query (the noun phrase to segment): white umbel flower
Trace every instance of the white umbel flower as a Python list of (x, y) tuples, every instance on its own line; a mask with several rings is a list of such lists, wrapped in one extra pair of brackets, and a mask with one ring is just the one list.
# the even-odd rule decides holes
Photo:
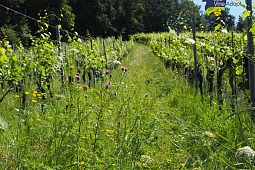
[(150, 156), (146, 155), (141, 155), (141, 160), (140, 158), (141, 163), (145, 163), (148, 164), (152, 162), (153, 160)]
[(255, 155), (255, 151), (248, 146), (244, 146), (246, 147), (239, 148), (236, 153), (236, 158), (240, 161), (244, 161), (249, 162), (253, 160)]
[(1, 117), (0, 119), (0, 132), (2, 130), (3, 131), (7, 129), (8, 127), (7, 121), (6, 123)]

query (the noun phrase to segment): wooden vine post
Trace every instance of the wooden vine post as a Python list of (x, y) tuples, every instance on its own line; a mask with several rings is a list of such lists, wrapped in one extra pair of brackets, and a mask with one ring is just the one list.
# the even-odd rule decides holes
[[(253, 35), (251, 31), (250, 33), (250, 29), (252, 26), (252, 4), (251, 0), (246, 0), (246, 8), (249, 12), (250, 10), (250, 15), (246, 18), (247, 20), (247, 33), (248, 49), (247, 53), (248, 59), (249, 81), (250, 97), (250, 101), (251, 107), (255, 107), (255, 64), (253, 60), (251, 58), (253, 57), (254, 53), (254, 46)], [(252, 118), (254, 122), (255, 120), (255, 116), (253, 112), (252, 113)]]
[[(61, 37), (60, 30), (59, 26), (56, 26), (56, 34), (58, 46), (58, 55), (61, 56), (62, 56), (61, 41)], [(64, 79), (65, 75), (64, 72), (63, 61), (61, 61), (61, 66), (60, 70), (61, 78), (62, 88), (64, 88), (64, 81), (65, 77)]]
[(193, 45), (194, 61), (194, 68), (195, 82), (195, 86), (197, 90), (198, 88), (198, 79), (197, 74), (198, 76), (197, 61), (197, 56), (196, 41), (196, 29), (195, 18), (193, 15), (192, 22), (192, 28), (193, 38), (195, 42)]

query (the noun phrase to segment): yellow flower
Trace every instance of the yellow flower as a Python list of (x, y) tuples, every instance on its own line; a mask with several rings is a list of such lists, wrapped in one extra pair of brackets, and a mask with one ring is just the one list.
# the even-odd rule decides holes
[(40, 94), (39, 94), (35, 94), (39, 97), (43, 96)]
[(173, 161), (170, 159), (166, 158), (164, 159), (167, 163), (171, 163)]
[(38, 103), (36, 102), (38, 101), (33, 99), (32, 102), (34, 103)]
[(14, 97), (18, 98), (21, 96), (17, 95)]
[(117, 164), (112, 164), (112, 166), (117, 166)]
[(30, 94), (28, 93), (30, 92), (25, 92), (26, 95)]
[(36, 97), (37, 92), (35, 91), (34, 90), (33, 96)]
[(185, 165), (185, 163), (180, 163), (180, 167), (184, 167)]
[(115, 131), (113, 130), (104, 130), (108, 133), (113, 133)]

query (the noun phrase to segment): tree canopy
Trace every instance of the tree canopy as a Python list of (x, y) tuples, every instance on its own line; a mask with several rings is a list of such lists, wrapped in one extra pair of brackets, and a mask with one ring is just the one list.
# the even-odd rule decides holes
[[(49, 26), (55, 26), (60, 25), (63, 30), (77, 32), (81, 35), (87, 35), (88, 33), (92, 36), (127, 36), (134, 33), (141, 32), (157, 32), (166, 31), (170, 28), (179, 32), (191, 29), (192, 23), (192, 18), (196, 17), (196, 25), (200, 30), (203, 18), (199, 10), (199, 7), (190, 0), (117, 0), (42, 0), (38, 1), (30, 0), (1, 0), (0, 5), (0, 16), (1, 14), (0, 26), (1, 30), (0, 37), (8, 36), (9, 37), (16, 37), (18, 32), (24, 39), (25, 35), (36, 35), (37, 31), (40, 27), (42, 22), (46, 22)], [(53, 34), (55, 33), (54, 28), (48, 27)], [(11, 9), (16, 11), (9, 10)]]

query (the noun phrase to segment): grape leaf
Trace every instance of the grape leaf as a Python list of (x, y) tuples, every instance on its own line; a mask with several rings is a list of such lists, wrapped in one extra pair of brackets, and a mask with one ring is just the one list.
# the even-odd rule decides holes
[(252, 11), (246, 10), (245, 10), (242, 15), (242, 18), (248, 18), (246, 17), (250, 16), (251, 12)]
[(254, 35), (255, 31), (255, 22), (250, 29), (250, 33), (251, 31)]

